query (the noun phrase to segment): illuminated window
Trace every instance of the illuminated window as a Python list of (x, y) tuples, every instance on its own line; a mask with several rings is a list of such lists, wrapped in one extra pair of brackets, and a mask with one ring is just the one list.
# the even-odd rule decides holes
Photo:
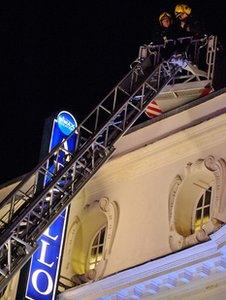
[(210, 218), (210, 207), (211, 199), (212, 189), (210, 186), (210, 188), (206, 190), (199, 200), (196, 208), (196, 212), (194, 228), (195, 230), (196, 231), (201, 229), (203, 224), (205, 224)]
[(95, 269), (96, 266), (98, 262), (99, 262), (102, 260), (103, 256), (104, 245), (105, 241), (106, 227), (102, 227), (96, 235), (92, 243), (89, 254), (88, 263), (89, 269)]

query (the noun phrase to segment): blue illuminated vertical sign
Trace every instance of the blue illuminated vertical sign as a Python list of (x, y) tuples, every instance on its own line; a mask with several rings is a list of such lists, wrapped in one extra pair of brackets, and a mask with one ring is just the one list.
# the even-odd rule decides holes
[[(57, 218), (54, 222), (42, 235), (38, 240), (38, 250), (33, 254), (30, 267), (27, 286), (25, 295), (27, 299), (36, 300), (50, 300), (55, 299), (60, 263), (67, 219), (68, 211), (67, 207)], [(69, 112), (63, 111), (58, 114), (57, 119), (54, 119), (49, 147), (50, 152), (56, 145), (60, 143), (69, 135), (74, 131), (75, 133), (69, 138), (64, 146), (69, 152), (74, 152), (76, 145), (77, 135), (76, 131), (77, 123), (73, 116)], [(57, 163), (64, 163), (66, 154), (62, 152), (58, 158)], [(43, 184), (45, 185), (49, 179), (46, 174)], [(53, 168), (55, 164), (47, 166), (49, 171)]]

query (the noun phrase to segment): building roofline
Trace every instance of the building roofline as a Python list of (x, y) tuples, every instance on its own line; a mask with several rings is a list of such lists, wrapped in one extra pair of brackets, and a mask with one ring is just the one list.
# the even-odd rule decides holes
[(212, 99), (222, 94), (226, 93), (226, 87), (225, 87), (221, 89), (213, 92), (203, 97), (199, 98), (195, 100), (191, 100), (191, 101), (185, 104), (171, 110), (151, 119), (136, 125), (132, 127), (127, 131), (126, 135), (127, 135), (138, 130), (160, 121), (169, 117), (177, 114), (181, 112), (194, 107), (200, 104), (207, 102)]
[[(212, 99), (222, 94), (226, 93), (226, 87), (225, 87), (221, 89), (213, 92), (208, 95), (205, 96), (189, 102), (183, 105), (171, 110), (151, 119), (136, 125), (129, 129), (125, 135), (128, 135), (134, 132), (153, 124), (158, 122), (169, 117), (194, 107), (200, 104), (207, 102)], [(16, 178), (12, 179), (9, 180), (4, 183), (0, 184), (0, 190), (10, 185), (20, 181), (26, 176), (29, 172)]]
[[(197, 125), (203, 122), (214, 118), (225, 113), (226, 113), (226, 102), (224, 98), (226, 91), (226, 87), (201, 98), (196, 99), (160, 115), (159, 116), (136, 125), (129, 130), (122, 139), (118, 140), (115, 144), (116, 149), (111, 159), (114, 159), (153, 143), (177, 133)], [(187, 112), (192, 112), (192, 117), (188, 118)]]
[(17, 182), (21, 181), (29, 172), (20, 176), (9, 180), (5, 182), (0, 184), (0, 190)]

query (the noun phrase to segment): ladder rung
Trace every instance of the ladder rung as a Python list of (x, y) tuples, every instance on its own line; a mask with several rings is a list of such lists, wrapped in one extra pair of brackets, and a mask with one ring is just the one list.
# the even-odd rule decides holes
[(39, 172), (43, 174), (44, 175), (46, 175), (46, 173), (50, 175), (52, 177), (54, 177), (56, 175), (50, 171), (43, 166), (42, 166)]
[(85, 166), (82, 162), (78, 161), (77, 160), (77, 164), (81, 166), (83, 168), (90, 173), (92, 172), (92, 170)]
[(118, 88), (120, 90), (128, 96), (130, 96), (130, 94), (121, 87), (119, 85)]
[(130, 102), (128, 104), (138, 111), (142, 111), (140, 109)]
[[(23, 195), (23, 196), (29, 198), (27, 199), (32, 199), (32, 197), (31, 197), (22, 191), (20, 190), (17, 191)], [(21, 199), (25, 201), (23, 198)], [(18, 198), (18, 200), (19, 200), (19, 199)]]
[(72, 155), (72, 153), (68, 150), (62, 147), (59, 147), (59, 151), (60, 150), (66, 153), (67, 154)]
[(81, 125), (80, 128), (84, 129), (86, 131), (91, 134), (92, 134), (94, 133), (83, 125)]
[(119, 127), (113, 122), (110, 124), (122, 132), (123, 130), (123, 129)]
[(98, 106), (101, 108), (109, 114), (110, 114), (111, 116), (112, 112), (106, 108), (102, 105)]

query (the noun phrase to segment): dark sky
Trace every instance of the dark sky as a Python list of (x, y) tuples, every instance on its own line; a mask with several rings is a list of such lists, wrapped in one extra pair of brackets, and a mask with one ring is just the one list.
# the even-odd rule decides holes
[[(118, 1), (104, 0), (96, 0), (92, 1), (73, 1), (73, 5), (66, 1), (59, 1), (59, 4), (46, 1), (18, 1), (14, 3), (5, 1), (1, 4), (0, 13), (0, 33), (1, 37), (0, 50), (1, 57), (0, 66), (0, 87), (1, 119), (0, 136), (1, 140), (0, 151), (0, 183), (16, 177), (32, 169), (38, 161), (43, 124), (45, 119), (53, 113), (60, 110), (68, 110), (75, 114), (79, 121), (105, 96), (129, 69), (129, 65), (137, 56), (139, 45), (150, 42), (151, 34), (160, 12), (169, 9), (173, 9), (177, 1), (125, 0)], [(219, 4), (223, 1), (196, 1), (187, 1), (192, 7), (194, 14), (203, 19), (208, 30), (221, 36), (222, 43), (226, 45), (226, 4)]]

